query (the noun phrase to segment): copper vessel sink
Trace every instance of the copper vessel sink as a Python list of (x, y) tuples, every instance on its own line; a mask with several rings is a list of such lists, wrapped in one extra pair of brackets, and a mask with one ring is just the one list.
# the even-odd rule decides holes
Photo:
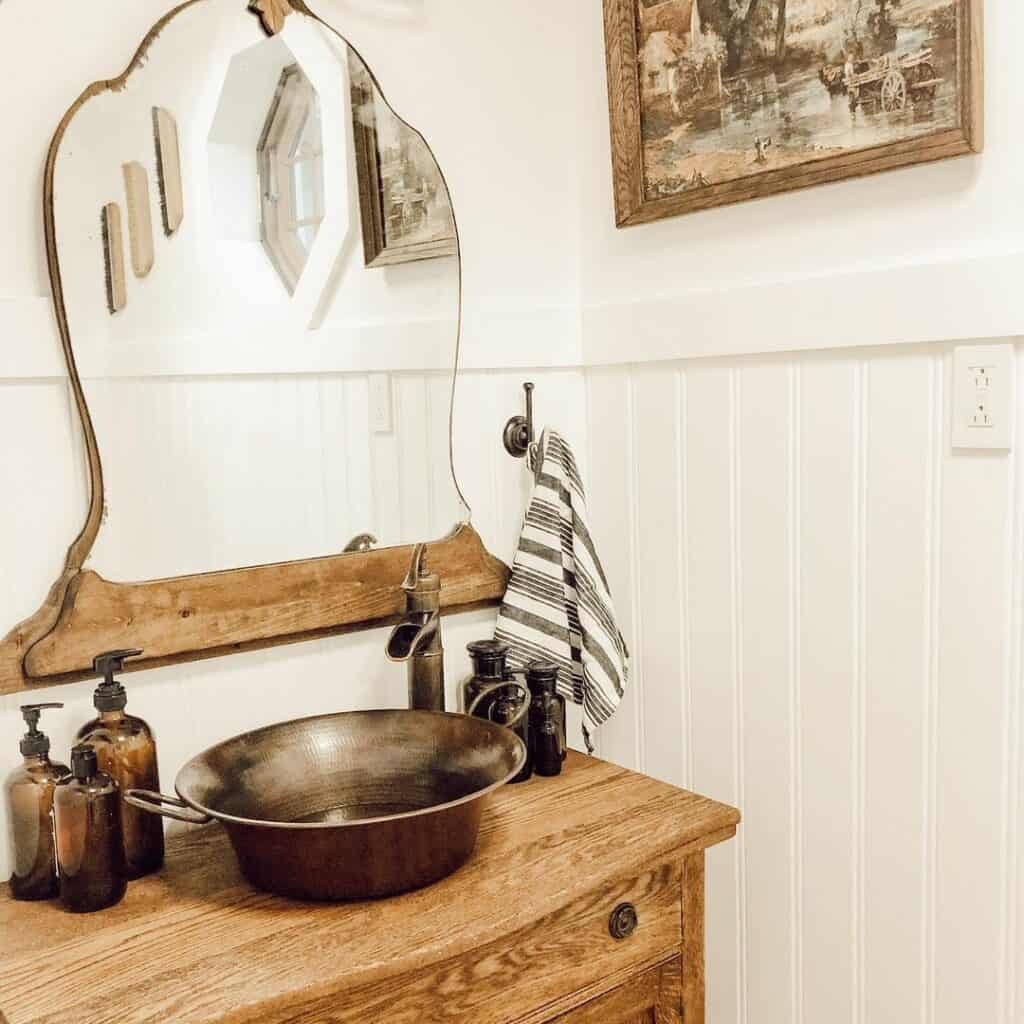
[(125, 798), (132, 806), (199, 825), (218, 820), (227, 831), (244, 877), (257, 888), (296, 899), (337, 900), (386, 896), (431, 884), (456, 870), (472, 853), (486, 797), (516, 775), (527, 758), (523, 743), (511, 730), (478, 718), (432, 711), (383, 710), (339, 713), (276, 724), (229, 739), (190, 759), (175, 779), (176, 798), (141, 790), (127, 790)]

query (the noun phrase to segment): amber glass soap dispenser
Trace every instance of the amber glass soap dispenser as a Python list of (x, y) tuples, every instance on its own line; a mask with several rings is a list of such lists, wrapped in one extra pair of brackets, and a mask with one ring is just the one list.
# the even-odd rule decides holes
[(11, 894), (15, 899), (28, 900), (53, 898), (58, 894), (58, 885), (53, 818), (54, 791), (59, 780), (68, 774), (67, 766), (49, 760), (50, 739), (37, 728), (42, 710), (63, 707), (61, 702), (23, 705), (20, 710), (29, 728), (19, 745), (23, 761), (6, 779), (4, 790), (9, 822), (12, 875), (9, 882)]
[[(142, 653), (138, 650), (118, 650), (94, 658), (94, 671), (104, 679), (94, 692), (94, 706), (100, 714), (78, 732), (78, 741), (95, 749), (100, 770), (110, 775), (122, 792), (133, 788), (154, 791), (160, 790), (155, 738), (148, 724), (140, 718), (125, 713), (127, 697), (125, 687), (113, 677), (123, 670), (124, 660)], [(129, 878), (141, 877), (160, 868), (164, 858), (164, 840), (162, 818), (123, 804), (122, 811), (125, 854)]]
[(54, 806), (61, 901), (73, 912), (91, 912), (113, 905), (123, 898), (127, 885), (127, 877), (121, 815), (121, 798), (117, 784), (108, 774), (99, 770), (96, 749), (80, 744), (71, 750), (72, 774), (63, 780), (55, 791)]

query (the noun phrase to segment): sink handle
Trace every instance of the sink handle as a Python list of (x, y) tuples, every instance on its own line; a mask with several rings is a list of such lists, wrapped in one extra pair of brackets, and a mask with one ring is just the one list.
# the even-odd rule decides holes
[(201, 825), (210, 823), (214, 819), (209, 815), (197, 811), (177, 797), (167, 795), (152, 791), (137, 789), (127, 789), (123, 795), (124, 802), (137, 809), (190, 824)]

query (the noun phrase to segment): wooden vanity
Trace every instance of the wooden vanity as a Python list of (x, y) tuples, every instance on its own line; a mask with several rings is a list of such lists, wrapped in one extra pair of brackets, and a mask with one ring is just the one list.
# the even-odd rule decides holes
[(343, 904), (297, 904), (256, 891), (242, 881), (222, 829), (214, 825), (170, 839), (166, 867), (157, 875), (132, 883), (124, 902), (105, 912), (83, 917), (64, 912), (58, 903), (20, 903), (0, 897), (0, 1021), (4, 1024), (203, 1024), (217, 1021), (268, 1024), (440, 1024), (695, 1024), (704, 1020), (704, 849), (733, 836), (740, 816), (735, 809), (592, 758), (571, 753), (562, 776), (503, 788), (486, 809), (477, 847), (466, 866), (435, 886), (388, 900)]

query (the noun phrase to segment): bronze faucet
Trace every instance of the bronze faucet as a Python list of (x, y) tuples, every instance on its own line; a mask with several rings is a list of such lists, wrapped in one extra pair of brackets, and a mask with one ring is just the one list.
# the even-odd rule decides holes
[(409, 709), (445, 711), (444, 673), (440, 607), (441, 580), (439, 574), (427, 572), (424, 563), (426, 545), (421, 543), (415, 546), (408, 572), (401, 586), (406, 595), (406, 614), (404, 620), (393, 628), (385, 648), (388, 660), (408, 663)]

